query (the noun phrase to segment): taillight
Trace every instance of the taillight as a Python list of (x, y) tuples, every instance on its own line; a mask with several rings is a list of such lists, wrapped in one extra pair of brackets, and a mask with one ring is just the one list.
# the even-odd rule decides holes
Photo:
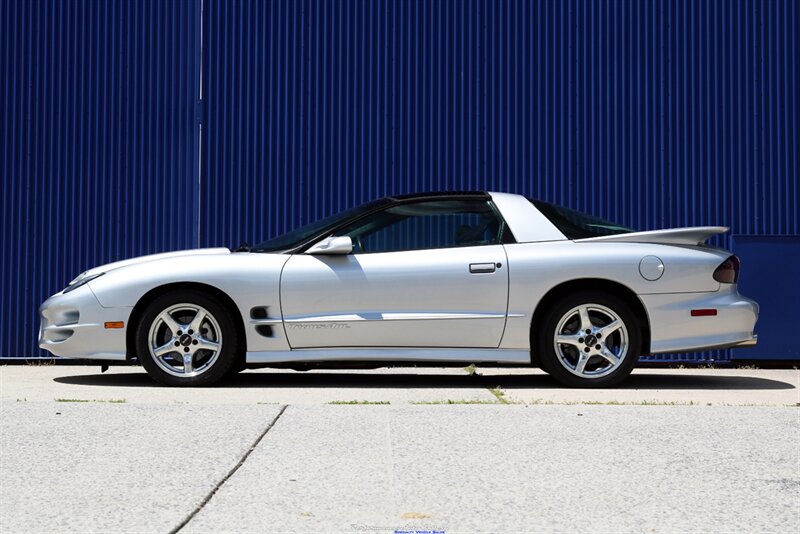
[(713, 278), (720, 283), (732, 284), (737, 283), (740, 269), (740, 259), (735, 255), (733, 255), (728, 258), (714, 271)]

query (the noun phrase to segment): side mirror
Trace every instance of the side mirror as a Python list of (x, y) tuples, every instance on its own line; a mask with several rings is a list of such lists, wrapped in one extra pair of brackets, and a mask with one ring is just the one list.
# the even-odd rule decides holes
[(338, 255), (343, 255), (350, 254), (353, 249), (352, 239), (348, 236), (330, 236), (317, 243), (307, 250), (305, 254)]

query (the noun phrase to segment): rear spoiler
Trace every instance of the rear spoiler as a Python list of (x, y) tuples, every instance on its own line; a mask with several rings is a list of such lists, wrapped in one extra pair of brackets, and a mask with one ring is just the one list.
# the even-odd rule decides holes
[(706, 227), (694, 227), (636, 232), (590, 238), (575, 240), (578, 242), (624, 242), (670, 244), (679, 245), (700, 245), (706, 242), (710, 237), (727, 232), (730, 228), (721, 226), (708, 226)]

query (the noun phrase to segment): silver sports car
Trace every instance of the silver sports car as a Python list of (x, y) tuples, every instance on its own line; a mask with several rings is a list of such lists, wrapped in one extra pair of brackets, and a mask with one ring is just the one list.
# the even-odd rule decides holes
[(60, 356), (104, 360), (138, 360), (155, 380), (174, 386), (203, 386), (248, 367), (373, 367), (402, 362), (443, 365), (482, 363), (539, 366), (564, 385), (610, 387), (627, 377), (641, 355), (754, 345), (758, 305), (737, 292), (740, 260), (729, 252), (703, 244), (711, 236), (727, 231), (726, 227), (701, 227), (639, 232), (579, 212), (513, 194), (478, 192), (441, 192), (381, 198), (250, 247), (204, 249), (152, 255), (109, 264), (86, 271), (41, 305), (40, 347)]

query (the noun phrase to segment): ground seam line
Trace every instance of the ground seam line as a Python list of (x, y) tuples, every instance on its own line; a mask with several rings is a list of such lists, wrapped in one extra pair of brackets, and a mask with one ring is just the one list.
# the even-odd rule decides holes
[(188, 524), (205, 506), (219, 490), (235, 473), (245, 462), (250, 455), (257, 447), (266, 435), (274, 426), (278, 420), (284, 413), (288, 405), (282, 405), (278, 413), (275, 417), (257, 438), (235, 466), (217, 483), (194, 510), (179, 524), (173, 529), (169, 531), (169, 534), (175, 534)]

